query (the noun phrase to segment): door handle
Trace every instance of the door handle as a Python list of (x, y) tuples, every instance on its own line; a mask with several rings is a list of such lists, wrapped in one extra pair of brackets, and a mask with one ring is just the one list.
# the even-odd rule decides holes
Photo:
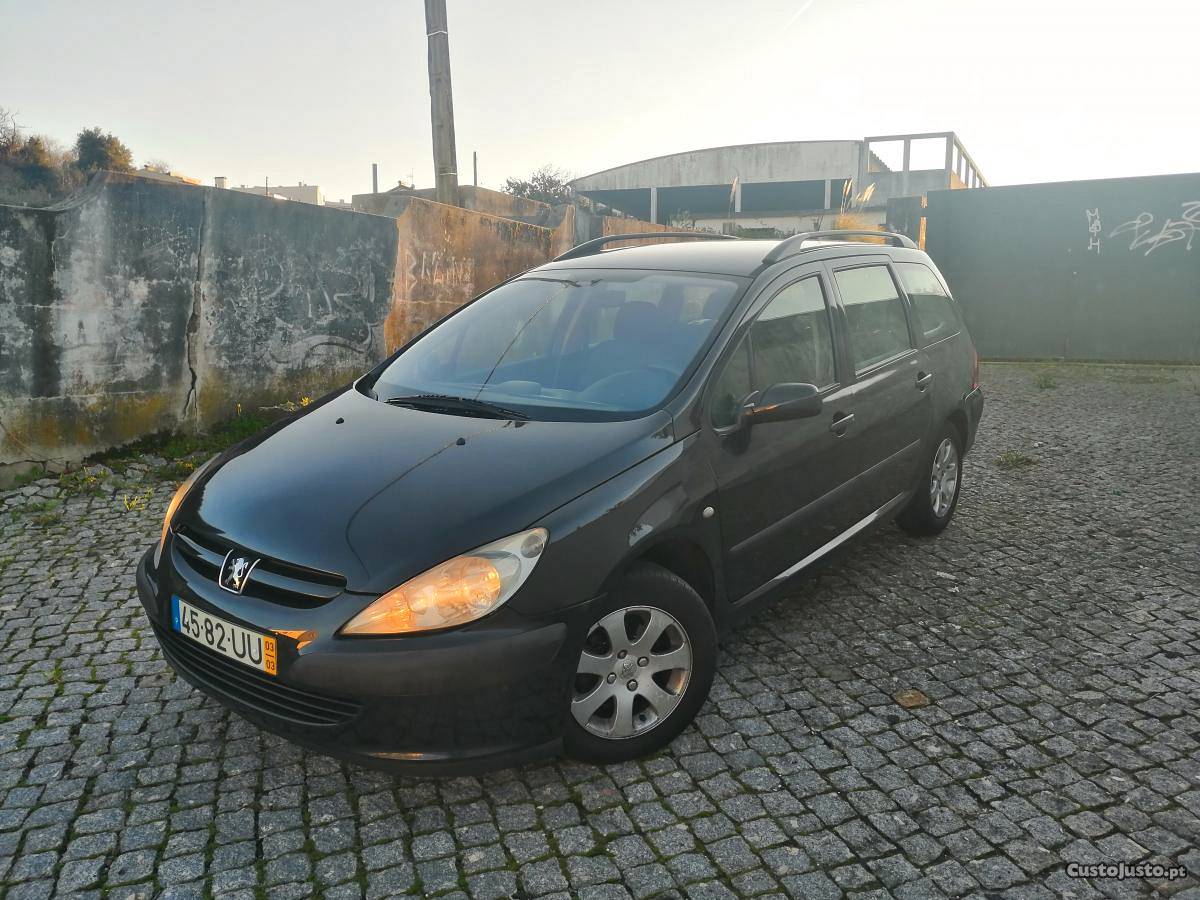
[(838, 414), (829, 427), (830, 431), (839, 437), (845, 434), (848, 427), (854, 419), (854, 414)]
[(924, 391), (932, 381), (934, 377), (934, 373), (929, 373), (919, 372), (916, 381), (917, 390)]

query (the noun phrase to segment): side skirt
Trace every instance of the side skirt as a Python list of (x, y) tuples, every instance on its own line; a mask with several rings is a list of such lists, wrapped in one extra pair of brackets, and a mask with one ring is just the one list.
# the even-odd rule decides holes
[(740, 608), (762, 597), (823, 557), (873, 525), (890, 517), (901, 508), (911, 495), (911, 491), (906, 491), (897, 495), (879, 508), (848, 528), (837, 536), (742, 598), (735, 602), (734, 606)]

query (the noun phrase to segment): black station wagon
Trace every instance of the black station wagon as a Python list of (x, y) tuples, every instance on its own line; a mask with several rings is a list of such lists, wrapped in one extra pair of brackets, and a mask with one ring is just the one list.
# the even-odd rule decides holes
[(698, 235), (639, 235), (669, 242), (601, 251), (626, 236), (594, 240), (497, 287), (431, 327), (362, 378), (199, 467), (171, 501), (159, 541), (138, 565), (138, 591), (166, 657), (183, 678), (265, 728), (328, 753), (376, 765), (436, 775), (520, 763), (562, 751), (592, 761), (628, 760), (664, 746), (697, 715), (715, 675), (718, 632), (831, 551), (872, 526), (894, 519), (914, 533), (937, 534), (951, 519), (983, 406), (976, 353), (945, 282), (929, 258), (899, 234), (830, 232), (757, 242)]

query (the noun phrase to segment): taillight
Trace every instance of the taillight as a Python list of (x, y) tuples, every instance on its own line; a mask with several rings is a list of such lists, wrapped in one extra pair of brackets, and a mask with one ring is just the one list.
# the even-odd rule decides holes
[(972, 369), (972, 390), (977, 390), (980, 386), (980, 364), (977, 349), (972, 347), (973, 360)]

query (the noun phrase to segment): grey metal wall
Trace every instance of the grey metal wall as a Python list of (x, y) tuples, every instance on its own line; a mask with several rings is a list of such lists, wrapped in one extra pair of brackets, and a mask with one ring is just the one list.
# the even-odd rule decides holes
[(984, 357), (1137, 360), (1200, 363), (1200, 173), (932, 192), (928, 196), (926, 247), (960, 302), (980, 352)]

